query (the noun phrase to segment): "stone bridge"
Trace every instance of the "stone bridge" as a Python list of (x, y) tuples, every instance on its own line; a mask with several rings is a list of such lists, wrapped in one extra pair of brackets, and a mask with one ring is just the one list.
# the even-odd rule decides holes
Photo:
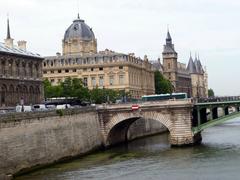
[[(128, 141), (128, 134), (134, 126), (134, 122), (140, 122), (144, 118), (146, 122), (158, 122), (164, 125), (168, 129), (169, 133), (170, 143), (177, 146), (184, 145), (193, 144), (201, 141), (201, 132), (205, 129), (223, 122), (230, 119), (240, 116), (240, 98), (235, 99), (230, 99), (223, 101), (219, 100), (212, 102), (207, 101), (201, 102), (196, 102), (191, 99), (179, 100), (173, 100), (154, 102), (149, 102), (139, 103), (136, 107), (131, 104), (107, 105), (102, 105), (94, 107), (90, 107), (73, 109), (68, 109), (60, 111), (35, 112), (23, 113), (11, 113), (0, 116), (0, 179), (20, 173), (26, 172), (32, 168), (35, 168), (80, 155), (105, 146), (109, 146)], [(155, 128), (159, 128), (156, 124)]]
[(201, 134), (199, 133), (194, 134), (192, 131), (192, 111), (194, 106), (190, 99), (183, 100), (174, 100), (154, 102), (146, 102), (137, 104), (138, 109), (132, 110), (132, 104), (108, 105), (102, 106), (98, 106), (97, 108), (100, 124), (101, 132), (103, 137), (103, 141), (105, 146), (109, 146), (124, 142), (128, 140), (127, 137), (128, 130), (132, 123), (141, 118), (155, 120), (161, 123), (167, 128), (170, 133), (170, 143), (177, 146), (180, 145), (184, 145), (193, 144), (201, 141)]

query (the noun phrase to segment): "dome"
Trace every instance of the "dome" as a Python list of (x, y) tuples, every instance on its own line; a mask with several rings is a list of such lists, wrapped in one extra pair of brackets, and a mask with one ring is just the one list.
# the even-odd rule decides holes
[(78, 18), (75, 20), (73, 22), (65, 32), (64, 39), (64, 41), (66, 41), (70, 39), (77, 38), (78, 38), (85, 41), (91, 41), (95, 39), (95, 38), (94, 34), (92, 30), (84, 21), (85, 20), (80, 19), (78, 15)]

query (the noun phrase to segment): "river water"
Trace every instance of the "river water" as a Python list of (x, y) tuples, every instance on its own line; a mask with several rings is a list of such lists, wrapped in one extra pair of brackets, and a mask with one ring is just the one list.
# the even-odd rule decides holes
[(153, 180), (159, 179), (162, 180), (236, 180), (240, 179), (240, 119), (235, 119), (223, 124), (206, 130), (202, 132), (203, 141), (201, 145), (192, 147), (180, 148), (171, 148), (168, 141), (168, 134), (164, 134), (136, 140), (124, 146), (124, 145), (101, 152), (94, 153), (67, 163), (62, 163), (16, 178), (18, 180), (82, 180), (86, 179), (95, 180)]

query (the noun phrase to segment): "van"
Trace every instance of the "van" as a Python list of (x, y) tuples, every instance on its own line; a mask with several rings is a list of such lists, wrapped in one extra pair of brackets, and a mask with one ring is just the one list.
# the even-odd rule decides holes
[(27, 106), (17, 105), (15, 109), (17, 113), (18, 112), (32, 112), (32, 107), (31, 106)]

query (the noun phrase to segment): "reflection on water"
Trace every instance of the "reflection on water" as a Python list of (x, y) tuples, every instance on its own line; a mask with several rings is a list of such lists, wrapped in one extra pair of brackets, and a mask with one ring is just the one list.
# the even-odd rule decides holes
[(160, 135), (137, 140), (129, 143), (128, 145), (116, 147), (103, 152), (95, 153), (68, 163), (58, 164), (48, 168), (37, 171), (27, 175), (15, 178), (19, 180), (28, 180), (32, 179), (37, 180), (76, 180), (81, 179), (108, 180), (112, 179), (116, 180), (120, 179), (129, 180), (159, 179), (168, 180), (182, 180), (199, 179), (234, 180), (239, 179), (240, 171), (240, 120), (236, 119), (223, 124), (206, 130), (202, 133), (203, 141), (201, 145), (193, 147), (181, 148), (171, 148), (168, 142), (168, 134)]

